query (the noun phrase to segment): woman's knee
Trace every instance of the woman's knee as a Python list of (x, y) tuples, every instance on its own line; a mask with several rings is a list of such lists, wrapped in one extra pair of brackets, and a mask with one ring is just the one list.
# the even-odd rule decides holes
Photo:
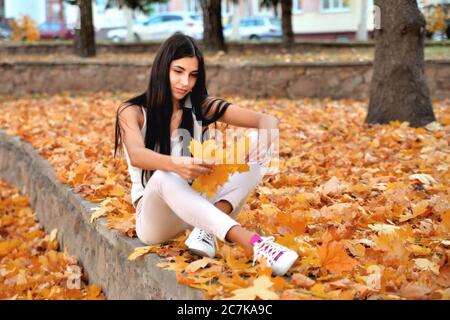
[(139, 232), (137, 232), (137, 235), (140, 241), (147, 245), (157, 245), (162, 243), (168, 240), (170, 238), (163, 234), (158, 230), (152, 228), (152, 230), (142, 230)]
[(167, 172), (160, 170), (155, 170), (152, 175), (150, 180), (157, 181), (163, 181), (168, 179), (168, 172)]
[(186, 182), (183, 178), (176, 174), (176, 173), (159, 170), (155, 170), (151, 178), (152, 179), (156, 180), (155, 181), (167, 183), (168, 182)]

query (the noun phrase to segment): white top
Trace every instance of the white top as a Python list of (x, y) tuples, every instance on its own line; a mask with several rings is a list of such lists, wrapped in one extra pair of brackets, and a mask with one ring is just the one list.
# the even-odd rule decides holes
[[(134, 206), (136, 201), (144, 194), (144, 188), (142, 185), (141, 177), (142, 175), (142, 169), (132, 165), (125, 146), (122, 142), (123, 149), (125, 154), (128, 167), (128, 171), (131, 179), (131, 195), (132, 203)], [(190, 94), (186, 99), (183, 107), (186, 108), (192, 109), (193, 118), (194, 126), (194, 138), (199, 141), (201, 137), (202, 131), (202, 126), (200, 122), (197, 122), (195, 115), (192, 108), (191, 99), (190, 101)], [(171, 139), (171, 156), (182, 156), (182, 143), (181, 136), (174, 135)], [(147, 120), (145, 110), (142, 106), (142, 110), (144, 115), (144, 122), (141, 131), (142, 136), (145, 138)]]

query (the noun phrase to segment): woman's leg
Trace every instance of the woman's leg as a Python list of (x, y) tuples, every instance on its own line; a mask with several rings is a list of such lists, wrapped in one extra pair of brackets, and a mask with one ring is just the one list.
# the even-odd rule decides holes
[[(242, 173), (237, 173), (231, 176), (228, 182), (219, 188), (217, 195), (210, 201), (217, 207), (234, 219), (239, 215), (243, 207), (246, 203), (249, 195), (261, 181), (267, 169), (256, 162), (252, 163), (249, 163), (250, 170)], [(239, 224), (230, 229), (226, 236), (226, 240), (232, 242), (240, 244), (247, 253), (247, 254), (252, 255), (253, 247), (250, 241), (255, 232), (244, 229)]]
[[(262, 180), (263, 177), (267, 170), (267, 168), (260, 165), (256, 162), (249, 163), (249, 171), (240, 173), (233, 174), (227, 182), (223, 186), (218, 189), (216, 196), (211, 199), (211, 202), (215, 204), (224, 201), (228, 202), (232, 209), (230, 216), (235, 219), (239, 214), (246, 203), (248, 197)], [(229, 207), (228, 205), (223, 207)]]
[(213, 234), (223, 241), (227, 233), (232, 227), (240, 224), (216, 207), (210, 202), (192, 189), (185, 179), (174, 173), (156, 170), (148, 182), (145, 189), (143, 197), (138, 205), (138, 212), (136, 221), (137, 225), (136, 227), (138, 236), (142, 241), (148, 244), (155, 244), (163, 242), (168, 239), (172, 238), (182, 231), (189, 227), (189, 225), (197, 227)]
[[(147, 244), (157, 244), (174, 237), (190, 225), (197, 227), (213, 234), (222, 240), (226, 240), (239, 244), (250, 256), (253, 252), (253, 259), (254, 263), (263, 256), (275, 275), (284, 275), (294, 263), (298, 257), (297, 253), (273, 242), (273, 237), (262, 238), (253, 232), (243, 228), (234, 220), (196, 192), (190, 187), (186, 180), (175, 174), (156, 170), (147, 185), (143, 197), (138, 205), (138, 214), (136, 220), (138, 237)], [(240, 207), (245, 197), (239, 203), (233, 211)]]

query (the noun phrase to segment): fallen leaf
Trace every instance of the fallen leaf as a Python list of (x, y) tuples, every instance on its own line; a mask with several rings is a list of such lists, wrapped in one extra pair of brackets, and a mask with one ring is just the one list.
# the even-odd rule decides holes
[(273, 283), (268, 276), (261, 276), (253, 281), (253, 285), (247, 288), (233, 290), (233, 294), (230, 298), (226, 298), (223, 300), (253, 300), (257, 298), (260, 298), (264, 300), (276, 300), (280, 297), (273, 291), (268, 289), (273, 286)]

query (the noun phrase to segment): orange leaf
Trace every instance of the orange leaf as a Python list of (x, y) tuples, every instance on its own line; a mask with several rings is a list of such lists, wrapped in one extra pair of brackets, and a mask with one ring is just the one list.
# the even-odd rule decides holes
[(320, 258), (323, 268), (331, 272), (336, 273), (340, 273), (348, 271), (352, 271), (358, 264), (356, 260), (348, 256), (346, 252), (344, 244), (338, 241), (334, 241), (325, 241), (318, 249), (318, 254)]
[(304, 275), (300, 273), (297, 273), (292, 275), (292, 279), (294, 283), (295, 286), (303, 288), (310, 288), (315, 285), (315, 281)]

